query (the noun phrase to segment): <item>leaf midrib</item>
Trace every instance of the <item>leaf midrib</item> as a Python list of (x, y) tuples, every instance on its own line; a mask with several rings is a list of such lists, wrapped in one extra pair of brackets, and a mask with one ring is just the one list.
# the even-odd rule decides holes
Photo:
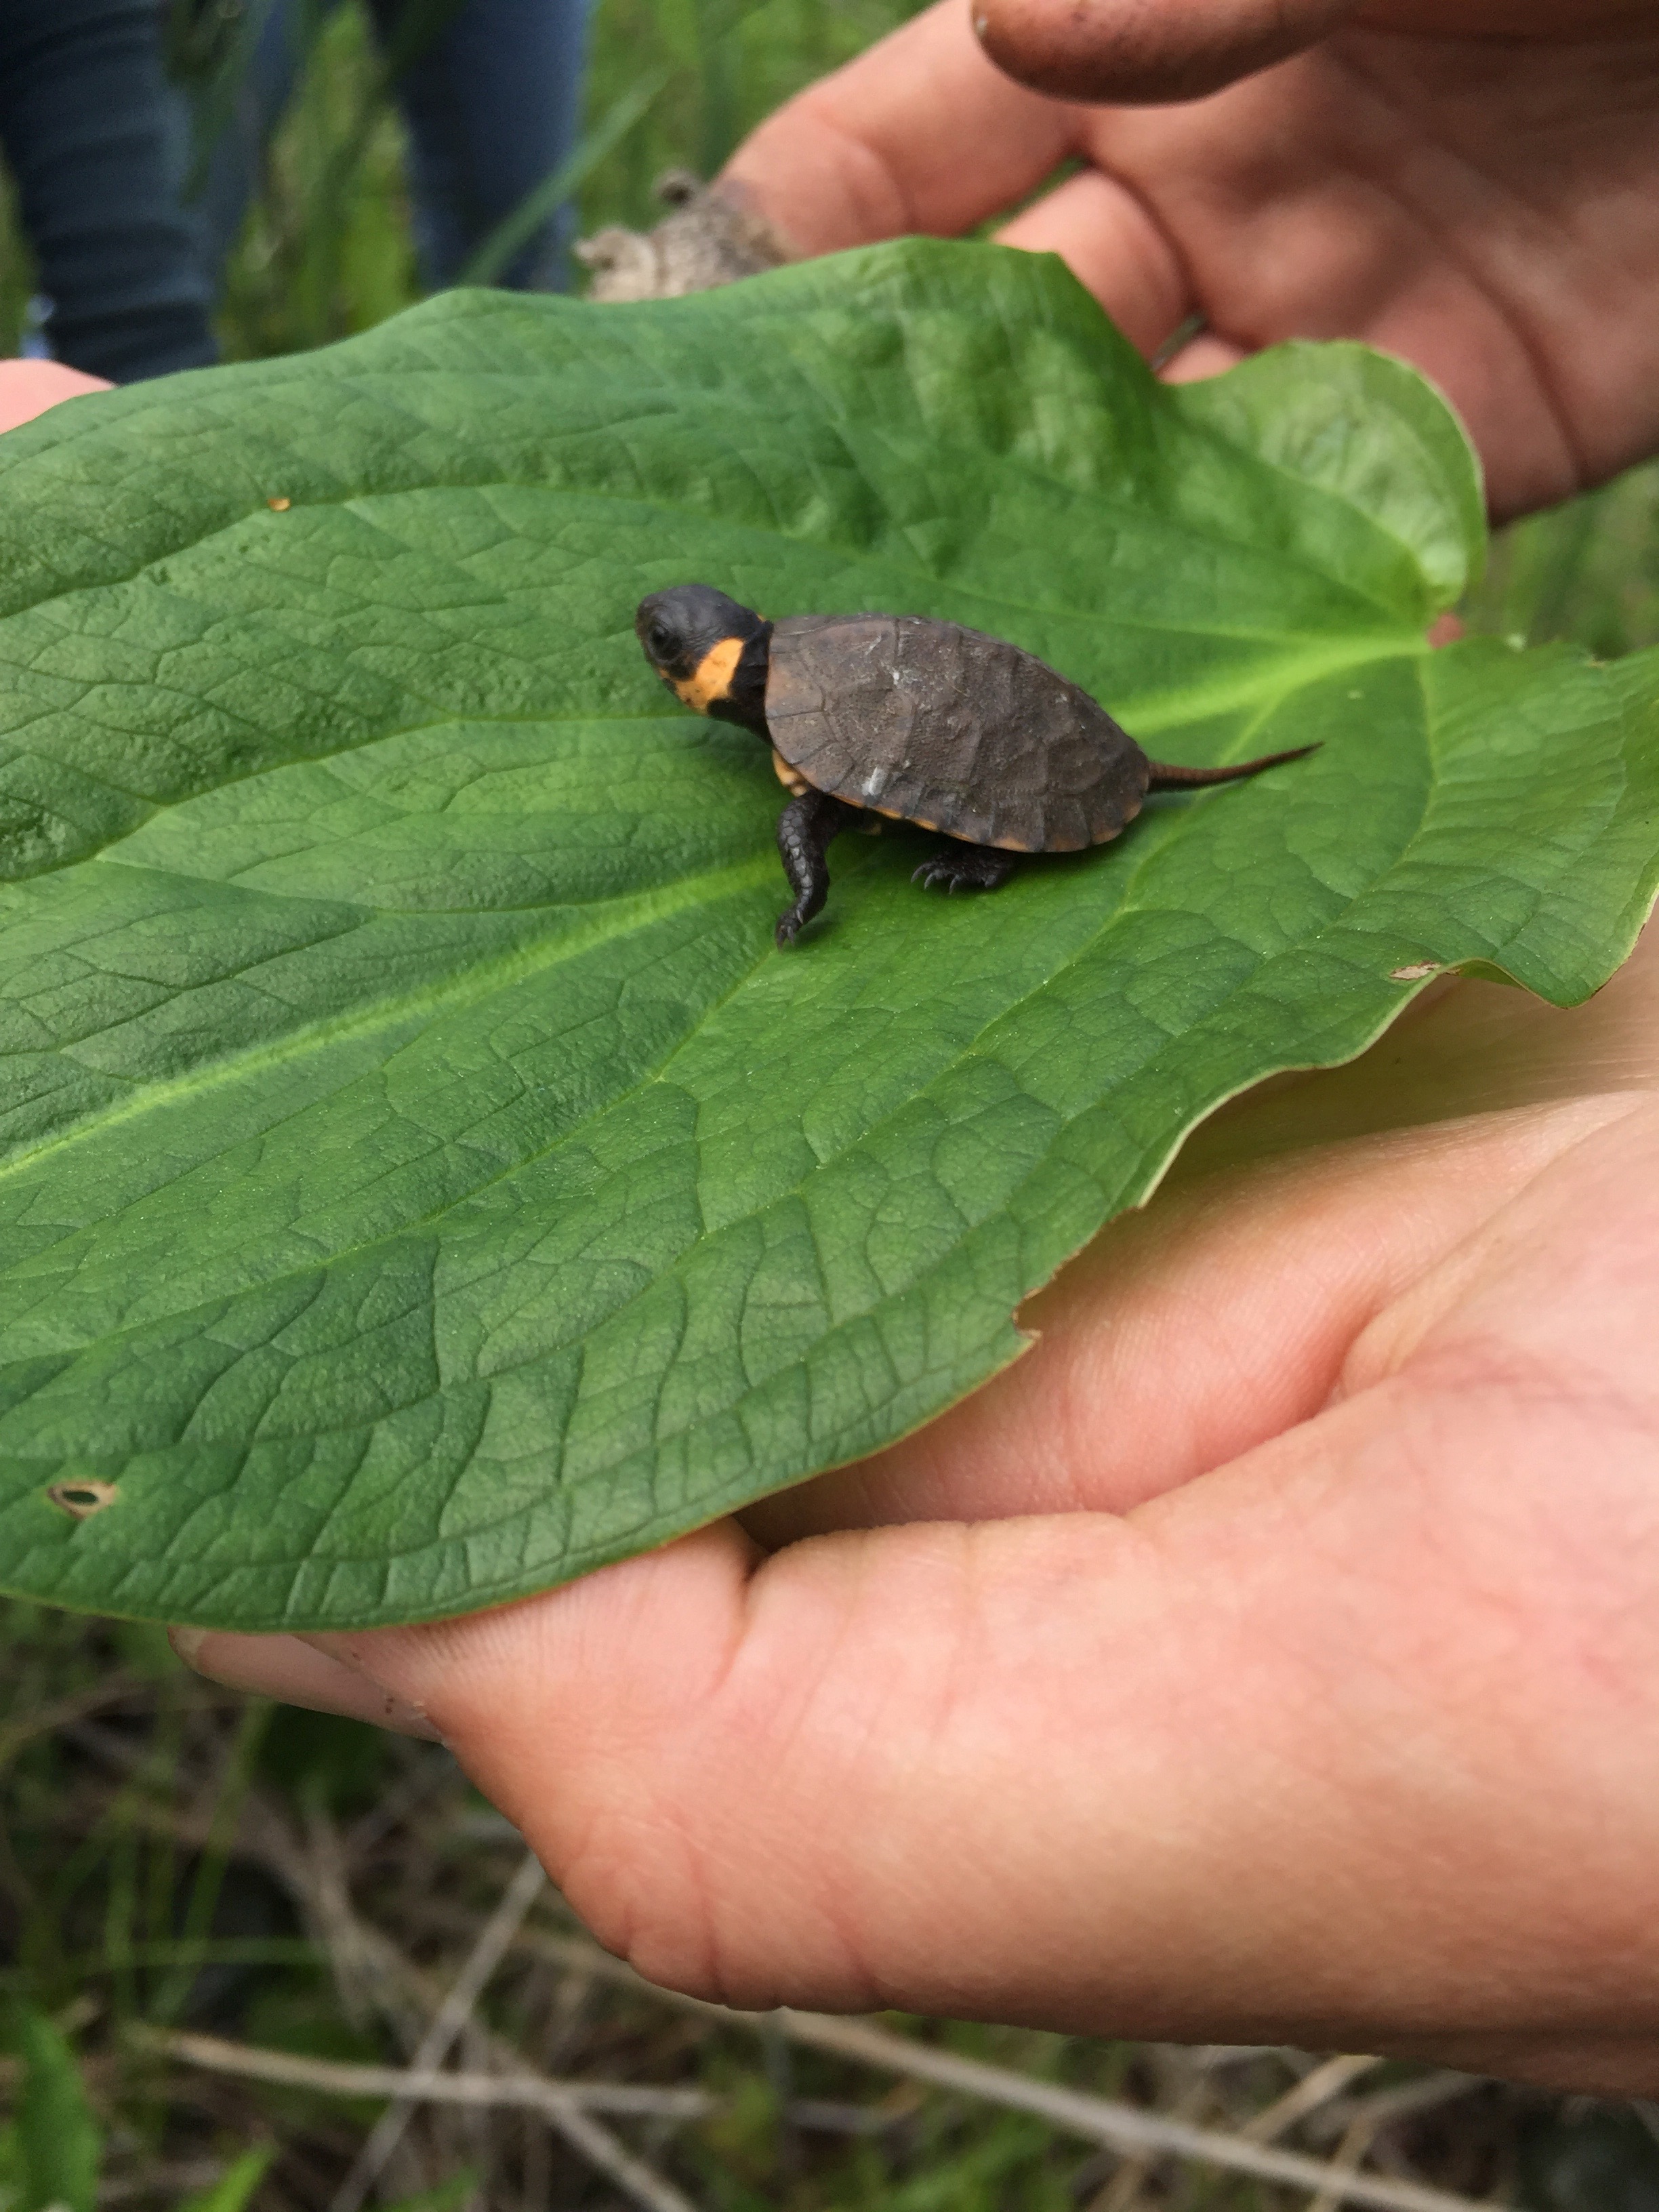
[[(416, 1018), (423, 1005), (435, 1016), (454, 1004), (469, 1002), (591, 950), (594, 945), (690, 906), (733, 894), (743, 884), (771, 880), (774, 871), (769, 853), (713, 870), (696, 871), (646, 892), (586, 903), (592, 924), (559, 933), (548, 943), (469, 964), (455, 979), (395, 1000), (378, 1000), (342, 1016), (302, 1025), (272, 1043), (254, 1046), (162, 1082), (143, 1085), (133, 1096), (93, 1113), (45, 1141), (0, 1162), (0, 1186), (103, 1132), (210, 1089), (231, 1085), (264, 1068), (282, 1066), (345, 1040)], [(1307, 681), (1314, 684), (1371, 659), (1400, 659), (1415, 662), (1426, 725), (1428, 700), (1422, 685), (1424, 647), (1405, 653), (1378, 651), (1338, 658)], [(1307, 684), (1297, 683), (1265, 699), (1235, 735), (1234, 745), (1241, 749), (1255, 731)], [(1149, 849), (1133, 855), (1121, 902), (1089, 944), (1092, 946), (1130, 905), (1133, 884), (1154, 856)], [(1160, 853), (1188, 833), (1191, 812), (1186, 810), (1159, 842)], [(156, 869), (189, 882), (233, 882), (234, 878), (193, 876), (185, 868)], [(1000, 1009), (986, 1025), (987, 1030), (1026, 1004), (1030, 994)], [(359, 907), (365, 919), (406, 911), (375, 905)], [(258, 896), (281, 900), (292, 895), (255, 884)], [(550, 902), (530, 910), (551, 914), (572, 910)], [(412, 734), (447, 726), (442, 721), (386, 735)], [(493, 978), (488, 990), (471, 991), (466, 987), (478, 978)], [(695, 1038), (695, 1030), (675, 1046), (671, 1060)], [(129, 865), (102, 859), (100, 866)], [(1056, 974), (1074, 963), (1075, 953)], [(1389, 866), (1406, 857), (1404, 848)], [(544, 1155), (535, 1152), (517, 1166)]]
[[(164, 813), (289, 769), (322, 766), (386, 744), (448, 728), (609, 726), (684, 721), (687, 718), (666, 706), (659, 711), (609, 714), (560, 713), (500, 714), (461, 710), (374, 732), (357, 742), (258, 765), (216, 780), (178, 798), (153, 799), (82, 771), (93, 787), (110, 789), (146, 811), (102, 842), (90, 842), (68, 858), (0, 877), (0, 884), (27, 883), (98, 862), (119, 866), (120, 848)], [(1307, 647), (1252, 667), (1246, 676), (1223, 675), (1183, 690), (1113, 698), (1114, 717), (1149, 735), (1239, 708), (1255, 710), (1255, 720), (1270, 714), (1298, 690), (1365, 665), (1427, 653), (1420, 637), (1367, 638), (1351, 646)], [(197, 881), (232, 883), (237, 878), (200, 875), (170, 863), (167, 871)], [(51, 755), (37, 747), (18, 746), (15, 755), (48, 762)], [(1231, 631), (1213, 629), (1188, 633), (1201, 636), (1231, 636)], [(1306, 633), (1286, 632), (1286, 639), (1306, 637)]]
[[(257, 1278), (258, 1287), (269, 1288), (319, 1269), (331, 1269), (375, 1249), (388, 1247), (413, 1234), (429, 1230), (463, 1207), (474, 1203), (490, 1189), (580, 1141), (597, 1115), (612, 1113), (617, 1106), (658, 1084), (671, 1082), (673, 1063), (697, 1041), (711, 1014), (747, 985), (762, 963), (758, 961), (740, 974), (714, 1006), (704, 1010), (696, 1024), (675, 1042), (659, 1063), (544, 1146), (530, 1152), (423, 1215), (399, 1225), (398, 1229), (337, 1248), (303, 1265), (277, 1268)], [(1000, 1007), (929, 1078), (896, 1112), (902, 1112), (975, 1058), (986, 1058), (1012, 1074), (997, 1055), (983, 1051), (984, 1041), (994, 1030), (1049, 992), (1085, 959), (1097, 956), (1115, 930), (1133, 915), (1146, 911), (1133, 902), (1133, 886), (1144, 870), (1182, 839), (1192, 834), (1193, 812), (1189, 807), (1180, 820), (1170, 823), (1155, 847), (1137, 855), (1123, 886), (1123, 896), (1091, 934), (1058, 966), (1018, 998)], [(1304, 952), (1333, 928), (1340, 926), (1340, 915), (1269, 954), (1255, 956), (1249, 975), (1230, 988), (1195, 1028), (1206, 1028), (1247, 989), (1258, 981), (1262, 970), (1278, 960)], [(1343, 896), (1342, 910), (1345, 915), (1391, 872), (1404, 863), (1424, 834), (1437, 784), (1431, 766), (1417, 825), (1380, 872), (1363, 890)], [(154, 1094), (146, 1092), (145, 1097), (112, 1109), (55, 1139), (51, 1146), (39, 1148), (29, 1163), (69, 1145), (88, 1128), (106, 1126), (112, 1121), (136, 1117), (145, 1110)], [(720, 1224), (723, 1234), (792, 1197), (799, 1197), (806, 1188), (804, 1182), (779, 1191)], [(213, 1070), (215, 1080), (226, 1081), (246, 1073), (251, 1065), (264, 1064), (280, 1056), (268, 1048), (258, 1048), (254, 1052), (236, 1056)], [(815, 1176), (834, 1167), (858, 1144), (867, 1143), (876, 1131), (889, 1125), (891, 1115), (865, 1130), (848, 1146), (816, 1158), (810, 1173)], [(719, 872), (733, 879), (733, 891), (741, 887), (741, 880), (770, 878), (769, 860), (736, 864)], [(1164, 1054), (1181, 1045), (1182, 1038), (1164, 1038), (1133, 1071), (1133, 1079), (1138, 1080), (1157, 1067)], [(677, 1262), (670, 1262), (669, 1267), (627, 1297), (606, 1316), (607, 1325), (655, 1287)], [(352, 1022), (349, 1018), (336, 1024), (315, 1025), (302, 1035), (308, 1044), (323, 1030), (333, 1035), (374, 1025), (370, 1021)], [(526, 971), (553, 965), (571, 940), (562, 936), (544, 960), (526, 960), (522, 964)], [(112, 1342), (138, 1334), (155, 1322), (154, 1317), (129, 1328), (106, 1332), (98, 1340)], [(516, 1366), (530, 1364), (558, 1346), (549, 1346), (521, 1362), (507, 1362), (491, 1374), (509, 1374)], [(1097, 1111), (1103, 1100), (1059, 1118), (1061, 1130), (1070, 1127), (1086, 1113)], [(682, 879), (682, 886), (694, 887), (687, 895), (672, 902), (674, 907), (695, 903), (694, 889), (708, 879), (696, 877)], [(466, 970), (468, 976), (514, 964), (512, 955), (499, 961)], [(1022, 1190), (1042, 1170), (1044, 1161), (1039, 1161), (1012, 1189)], [(165, 1088), (174, 1094), (191, 1089), (189, 1079), (179, 1079)], [(1419, 689), (1426, 741), (1429, 719), (1426, 692)], [(48, 1244), (30, 1256), (32, 1263), (45, 1260), (56, 1247)], [(861, 856), (855, 867), (874, 866), (877, 855)], [(19, 1164), (10, 1162), (0, 1170), (0, 1182)], [(1006, 1212), (1013, 1194), (1011, 1190), (996, 1210)], [(188, 1306), (177, 1310), (176, 1318), (195, 1309)], [(290, 1047), (302, 1041), (299, 1037), (283, 1041)], [(1168, 1159), (1155, 1171), (1160, 1176), (1167, 1169)], [(902, 1292), (883, 1291), (883, 1300)], [(396, 1018), (387, 1014), (382, 1018), (387, 1026)], [(594, 933), (596, 937), (617, 933), (613, 932)], [(282, 1121), (271, 1125), (272, 1130), (282, 1127)], [(239, 1286), (239, 1290), (254, 1288), (252, 1284)], [(64, 1347), (73, 1357), (74, 1347)], [(1167, 1157), (1172, 1159), (1177, 1145)], [(843, 878), (853, 871), (842, 870)], [(636, 902), (618, 902), (621, 906)], [(436, 994), (418, 996), (436, 998)], [(867, 1313), (853, 1318), (867, 1318)]]
[[(453, 1006), (476, 1001), (629, 933), (690, 908), (714, 903), (771, 878), (776, 866), (769, 854), (757, 856), (678, 878), (672, 884), (574, 909), (592, 917), (531, 948), (519, 947), (459, 969), (453, 976), (395, 1000), (378, 999), (349, 1012), (301, 1025), (273, 1042), (250, 1047), (161, 1082), (134, 1083), (134, 1095), (91, 1114), (44, 1141), (0, 1161), (0, 1186), (125, 1123), (290, 1062), (353, 1038), (417, 1018), (424, 1007), (434, 1019)], [(489, 991), (472, 988), (480, 978), (489, 978)], [(368, 917), (381, 910), (364, 908)]]

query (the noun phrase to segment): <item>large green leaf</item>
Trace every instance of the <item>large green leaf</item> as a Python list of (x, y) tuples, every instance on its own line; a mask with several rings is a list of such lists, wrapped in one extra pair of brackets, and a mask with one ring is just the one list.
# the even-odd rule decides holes
[[(5, 1037), (12, 1055), (0, 1164), (0, 1580), (60, 1602), (248, 1627), (394, 1621), (504, 1599), (646, 1546), (919, 1424), (1018, 1353), (1012, 1309), (1111, 1214), (1144, 1197), (1193, 1121), (1258, 1078), (1361, 1050), (1435, 965), (1485, 966), (1562, 1003), (1595, 989), (1629, 946), (1652, 892), (1659, 842), (1659, 665), (1422, 642), (1479, 552), (1479, 486), (1460, 432), (1427, 386), (1358, 347), (1290, 347), (1206, 386), (1160, 389), (1058, 264), (993, 249), (915, 243), (801, 267), (707, 297), (623, 309), (453, 295), (337, 350), (76, 403), (8, 441), (0, 517)], [(996, 897), (948, 900), (911, 888), (920, 836), (842, 841), (830, 909), (791, 955), (775, 952), (777, 784), (751, 738), (678, 714), (640, 659), (629, 619), (641, 593), (687, 578), (717, 582), (769, 613), (872, 607), (945, 615), (1018, 640), (1097, 691), (1158, 757), (1203, 763), (1321, 739), (1319, 754), (1246, 786), (1157, 804), (1116, 846), (1031, 868)]]

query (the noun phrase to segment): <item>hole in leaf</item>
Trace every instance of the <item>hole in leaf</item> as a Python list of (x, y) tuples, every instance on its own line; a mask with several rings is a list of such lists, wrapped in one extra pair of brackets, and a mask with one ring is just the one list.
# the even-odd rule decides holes
[(77, 1479), (60, 1482), (49, 1486), (46, 1494), (50, 1501), (77, 1520), (83, 1520), (101, 1510), (115, 1500), (118, 1492), (116, 1485), (100, 1480)]

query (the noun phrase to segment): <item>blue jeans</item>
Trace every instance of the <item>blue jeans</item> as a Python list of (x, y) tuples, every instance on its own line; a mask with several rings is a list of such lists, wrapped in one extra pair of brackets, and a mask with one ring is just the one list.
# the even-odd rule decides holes
[[(257, 180), (259, 151), (292, 88), (301, 58), (295, 0), (279, 0), (268, 15), (230, 120), (213, 147), (200, 198), (185, 202), (189, 135), (185, 101), (161, 70), (157, 0), (0, 0), (0, 138), (18, 182), (21, 216), (52, 311), (46, 333), (55, 358), (120, 383), (210, 362), (217, 356), (210, 319), (222, 265)], [(410, 126), (417, 246), (425, 282), (434, 289), (451, 282), (471, 252), (568, 154), (577, 138), (586, 0), (465, 0), (400, 77), (396, 88)], [(568, 219), (562, 214), (527, 243), (502, 280), (520, 288), (561, 282)], [(407, 0), (371, 0), (378, 29), (389, 40)]]
[(217, 356), (210, 321), (214, 288), (201, 258), (197, 228), (181, 204), (173, 93), (162, 72), (155, 0), (0, 0), (0, 139), (16, 179), (22, 223), (37, 258), (40, 290), (54, 303), (48, 335), (55, 357), (90, 374), (122, 382), (210, 362)]
[[(423, 283), (433, 291), (453, 283), (472, 252), (572, 151), (578, 137), (587, 0), (467, 0), (445, 13), (443, 0), (426, 0), (440, 26), (398, 74), (393, 89), (408, 125), (416, 241)], [(264, 21), (232, 118), (213, 150), (202, 201), (212, 266), (222, 267), (257, 185), (258, 156), (300, 75), (307, 14), (318, 21), (338, 0), (276, 0)], [(566, 258), (570, 210), (550, 217), (498, 280), (512, 289), (562, 289), (568, 278)], [(411, 0), (368, 0), (384, 52), (394, 52), (398, 27)]]

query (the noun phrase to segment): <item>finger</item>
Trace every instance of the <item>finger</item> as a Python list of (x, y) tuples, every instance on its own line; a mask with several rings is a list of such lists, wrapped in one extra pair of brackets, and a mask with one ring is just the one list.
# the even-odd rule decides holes
[[(890, 2006), (1115, 2034), (1408, 2050), (1656, 2046), (1659, 1937), (1649, 1905), (1659, 1803), (1648, 1779), (1659, 1740), (1659, 1507), (1650, 1482), (1659, 1404), (1648, 1347), (1659, 1321), (1659, 1119), (1644, 1109), (1566, 1155), (1526, 1196), (1427, 1340), (1312, 1424), (1126, 1520), (1096, 1515), (821, 1538), (760, 1563), (727, 1525), (531, 1604), (438, 1627), (332, 1640), (394, 1694), (427, 1709), (479, 1784), (519, 1825), (599, 1936), (653, 1978), (745, 2005)], [(1620, 1237), (1580, 1233), (1622, 1206)]]
[[(1654, 261), (1654, 228), (1631, 216), (1628, 179), (1647, 161), (1652, 121), (1639, 96), (1621, 105), (1618, 85), (1650, 70), (1650, 59), (1589, 43), (1543, 59), (1517, 47), (1475, 100), (1468, 90), (1492, 53), (1451, 40), (1397, 40), (1346, 31), (1304, 54), (1200, 100), (1165, 109), (1084, 108), (1079, 151), (1157, 210), (1212, 332), (1249, 351), (1289, 338), (1358, 337), (1411, 362), (1439, 386), (1461, 413), (1485, 459), (1492, 513), (1502, 517), (1583, 489), (1651, 445), (1651, 321), (1627, 313)], [(1553, 223), (1572, 228), (1576, 249), (1563, 253)], [(1527, 117), (1528, 155), (1520, 155), (1515, 119)], [(1593, 326), (1602, 342), (1587, 350), (1576, 338)]]
[(1524, 2037), (1486, 2034), (1437, 2037), (1413, 2054), (1464, 2072), (1548, 2090), (1566, 2090), (1601, 2099), (1647, 2098), (1659, 2075), (1659, 2051), (1651, 2034), (1600, 2039), (1569, 2039), (1558, 2033)]
[(175, 1653), (192, 1670), (223, 1686), (269, 1696), (294, 1705), (369, 1723), (400, 1734), (438, 1740), (437, 1731), (418, 1710), (382, 1689), (359, 1669), (292, 1635), (241, 1635), (175, 1625), (167, 1633)]
[(112, 388), (102, 380), (49, 360), (15, 359), (0, 361), (0, 432), (19, 426), (67, 398)]
[(1164, 381), (1174, 384), (1199, 380), (1224, 373), (1246, 357), (1245, 349), (1206, 331), (1181, 347), (1163, 366), (1159, 373)]
[(1155, 353), (1187, 316), (1193, 306), (1180, 262), (1145, 205), (1125, 185), (1098, 170), (1090, 169), (1071, 177), (1001, 228), (998, 241), (1029, 251), (1057, 252), (1133, 343), (1145, 354)]
[(1193, 0), (1175, 8), (1160, 0), (974, 0), (974, 22), (988, 57), (1022, 84), (1066, 100), (1129, 103), (1185, 101), (1198, 99), (1313, 44), (1354, 9), (1355, 0)]
[(988, 61), (973, 35), (963, 0), (944, 0), (775, 112), (738, 149), (725, 173), (744, 186), (768, 218), (799, 253), (814, 254), (914, 232), (953, 236), (1013, 205), (1042, 184), (1069, 151), (1079, 125), (1072, 111), (1015, 85)]
[(1558, 44), (1574, 39), (1638, 35), (1653, 23), (1650, 0), (1577, 0), (1569, 11), (1557, 0), (1366, 0), (1359, 18), (1369, 27), (1443, 37), (1451, 35)]

